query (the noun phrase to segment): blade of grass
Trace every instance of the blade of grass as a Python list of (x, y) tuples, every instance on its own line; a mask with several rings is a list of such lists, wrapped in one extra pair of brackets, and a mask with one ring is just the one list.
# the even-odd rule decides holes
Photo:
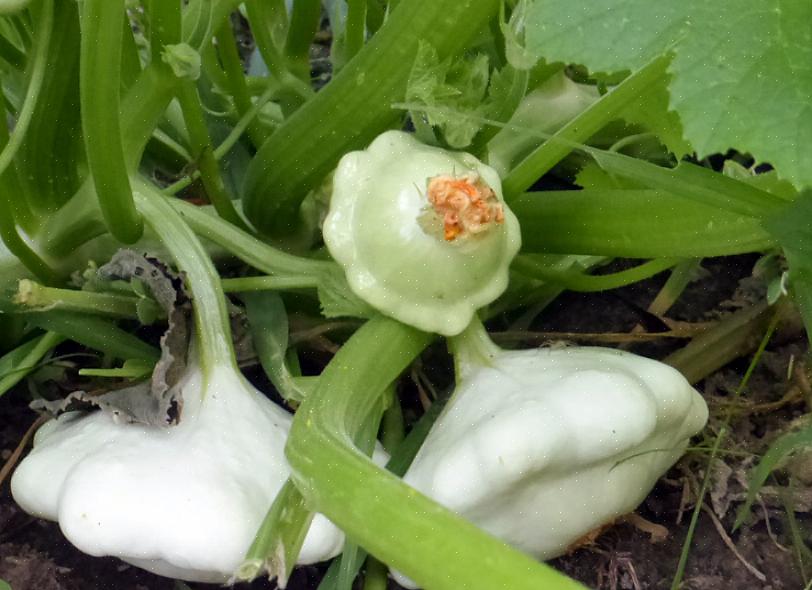
[[(689, 525), (686, 537), (681, 550), (680, 557), (671, 585), (671, 590), (679, 590), (682, 583), (694, 536), (699, 516), (703, 506), (705, 496), (709, 488), (713, 464), (719, 452), (721, 444), (728, 434), (732, 410), (728, 410), (715, 440), (706, 464), (705, 472)], [(747, 369), (733, 395), (733, 400), (737, 399), (745, 389), (767, 346), (781, 319), (781, 308), (775, 311), (755, 353)]]

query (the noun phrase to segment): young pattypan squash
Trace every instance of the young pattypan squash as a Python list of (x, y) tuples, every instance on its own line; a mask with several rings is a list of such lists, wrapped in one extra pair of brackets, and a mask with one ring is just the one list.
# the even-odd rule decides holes
[(330, 209), (323, 226), (324, 240), (332, 256), (344, 267), (350, 287), (359, 297), (384, 314), (423, 330), (448, 335), (458, 334), (468, 325), (477, 309), (493, 301), (505, 290), (508, 282), (508, 266), (520, 247), (519, 223), (503, 201), (500, 178), (494, 170), (468, 154), (423, 145), (410, 134), (398, 130), (381, 134), (365, 151), (351, 152), (342, 158), (334, 175)]
[[(218, 583), (227, 582), (240, 564), (266, 512), (290, 473), (283, 451), (292, 416), (262, 395), (229, 366), (209, 370), (208, 379), (198, 367), (189, 368), (182, 382), (183, 418), (176, 426), (166, 427), (119, 422), (104, 412), (69, 412), (47, 423), (36, 434), (34, 448), (17, 469), (11, 482), (13, 497), (27, 513), (58, 522), (66, 538), (83, 552), (96, 556), (113, 556), (154, 573), (184, 580)], [(315, 516), (298, 561), (304, 564), (325, 560), (341, 552), (344, 535), (322, 515)]]
[[(623, 351), (593, 347), (504, 351), (492, 346), (483, 332), (473, 337), (479, 345), (458, 356), (459, 381), (455, 393), (428, 436), (404, 478), (405, 482), (510, 544), (542, 560), (561, 555), (590, 532), (637, 508), (662, 474), (682, 456), (690, 438), (702, 429), (709, 414), (704, 400), (676, 370), (664, 364)], [(411, 585), (409, 580), (395, 573), (401, 584)]]

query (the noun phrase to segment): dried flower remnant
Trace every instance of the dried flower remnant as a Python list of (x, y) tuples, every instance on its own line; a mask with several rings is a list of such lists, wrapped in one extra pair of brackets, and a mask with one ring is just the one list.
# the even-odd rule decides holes
[(427, 189), (427, 197), (435, 212), (442, 218), (445, 240), (450, 241), (485, 232), (495, 223), (500, 224), (504, 222), (504, 208), (494, 192), (477, 173), (471, 172), (459, 178), (447, 175), (439, 175), (429, 179)]

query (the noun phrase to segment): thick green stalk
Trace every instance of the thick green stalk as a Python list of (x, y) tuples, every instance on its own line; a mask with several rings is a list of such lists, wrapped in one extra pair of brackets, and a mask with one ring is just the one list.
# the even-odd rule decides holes
[(270, 74), (278, 80), (282, 73), (286, 71), (286, 65), (284, 57), (278, 48), (274, 33), (281, 33), (282, 26), (286, 23), (286, 12), (284, 0), (247, 0), (245, 4), (247, 16), (250, 24), (251, 31), (264, 62), (268, 69)]
[(84, 0), (82, 15), (82, 33), (80, 55), (80, 91), (83, 133), (88, 161), (102, 214), (110, 232), (119, 240), (125, 243), (134, 243), (142, 236), (143, 223), (133, 201), (125, 159), (120, 121), (120, 82), (123, 33), (121, 23), (124, 13), (124, 0)]
[(314, 514), (307, 507), (301, 494), (289, 478), (274, 500), (243, 561), (235, 575), (239, 581), (249, 581), (255, 579), (263, 570), (268, 572), (272, 577), (276, 577), (280, 587), (284, 587), (297, 559)]
[(25, 67), (26, 59), (25, 54), (9, 41), (4, 36), (0, 35), (0, 59), (6, 62), (6, 64), (17, 70), (21, 70)]
[(17, 117), (13, 132), (0, 153), (0, 176), (7, 169), (22, 144), (27, 129), (32, 119), (40, 94), (47, 69), (47, 58), (54, 26), (54, 0), (44, 0), (37, 26), (37, 36), (34, 53), (31, 57), (32, 70), (22, 107)]
[(749, 353), (757, 347), (774, 313), (766, 304), (759, 304), (734, 313), (720, 321), (717, 325), (692, 339), (689, 344), (665, 358), (663, 362), (677, 369), (692, 383), (696, 383), (724, 366), (733, 360)]
[(15, 222), (14, 203), (11, 202), (11, 197), (6, 190), (0, 190), (0, 239), (9, 251), (16, 256), (23, 265), (40, 280), (49, 284), (59, 283), (59, 274), (44, 260), (37, 254), (19, 234)]
[(177, 211), (161, 193), (158, 189), (143, 179), (136, 178), (134, 182), (134, 194), (137, 205), (147, 223), (173, 257), (179, 270), (184, 272), (187, 285), (192, 296), (195, 316), (196, 336), (199, 349), (201, 366), (207, 375), (217, 366), (230, 365), (236, 370), (236, 361), (231, 341), (229, 321), (224, 295), (216, 269), (201, 243)]
[[(228, 85), (226, 89), (231, 95), (238, 114), (241, 118), (252, 108), (252, 102), (246, 82), (241, 59), (237, 50), (236, 41), (234, 36), (230, 19), (226, 19), (222, 24), (217, 33), (217, 43), (218, 54), (226, 75), (226, 81)], [(248, 136), (257, 148), (267, 139), (268, 134), (257, 119), (252, 119), (248, 126)]]
[(369, 321), (346, 342), (321, 375), (316, 389), (306, 399), (295, 416), (286, 451), (294, 480), (313, 510), (322, 512), (347, 533), (349, 539), (364, 547), (377, 558), (405, 573), (423, 587), (432, 590), (490, 589), (535, 590), (539, 588), (581, 589), (579, 584), (509, 547), (409, 487), (395, 476), (378, 467), (354, 446), (353, 441), (387, 385), (401, 373), (433, 337), (391, 320), (378, 317)]
[[(279, 91), (279, 87), (275, 84), (268, 84), (268, 88), (253, 102), (250, 109), (243, 114), (220, 144), (213, 149), (213, 160), (218, 161), (222, 160), (237, 143), (250, 124), (257, 116), (261, 110)], [(201, 170), (194, 170), (163, 189), (164, 194), (175, 195), (192, 184), (197, 179), (201, 177)]]
[(206, 193), (219, 215), (231, 223), (246, 230), (247, 226), (236, 210), (226, 189), (217, 161), (214, 156), (213, 149), (203, 113), (199, 96), (194, 82), (187, 80), (181, 84), (178, 94), (178, 99), (181, 106), (192, 146), (193, 153)]
[(647, 311), (656, 315), (663, 316), (673, 305), (681, 295), (690, 282), (696, 278), (698, 272), (701, 268), (701, 259), (689, 259), (681, 262), (675, 266), (665, 284), (654, 299), (648, 306)]
[(348, 60), (355, 56), (363, 46), (365, 40), (366, 24), (367, 0), (347, 0), (348, 10), (345, 27), (345, 57)]
[[(86, 168), (84, 150), (82, 145), (79, 100), (79, 58), (80, 32), (78, 3), (72, 0), (54, 0), (54, 25), (47, 53), (44, 58), (46, 73), (30, 123), (24, 131), (25, 137), (15, 164), (21, 190), (40, 220), (60, 207), (73, 195), (80, 183), (80, 176)], [(18, 224), (25, 227), (18, 218)]]
[(665, 74), (665, 67), (668, 61), (668, 57), (659, 57), (627, 78), (565, 125), (514, 168), (503, 181), (503, 191), (509, 202), (531, 187), (540, 177), (617, 116), (620, 110), (641, 94), (651, 85), (659, 81)]
[(320, 282), (316, 276), (295, 276), (291, 277), (281, 276), (255, 276), (253, 277), (242, 277), (238, 278), (222, 279), (221, 283), (225, 292), (241, 292), (271, 290), (295, 290), (318, 287)]
[(165, 45), (179, 43), (182, 37), (182, 17), (180, 0), (147, 0), (147, 11), (149, 18), (149, 36), (152, 62), (159, 62)]
[(657, 190), (611, 190), (590, 189), (578, 191), (550, 191), (522, 194), (510, 204), (521, 223), (523, 250), (527, 252), (582, 254), (639, 258), (678, 257), (684, 258), (729, 255), (762, 250), (774, 244), (773, 240), (756, 219), (695, 202), (688, 197)]
[(196, 233), (226, 249), (242, 261), (261, 271), (274, 275), (293, 275), (298, 276), (311, 274), (315, 276), (334, 267), (334, 263), (295, 256), (274, 248), (241, 230), (208, 213), (203, 209), (179, 200), (171, 200), (172, 205)]
[(128, 332), (121, 329), (113, 322), (102, 318), (62, 311), (51, 311), (42, 313), (28, 315), (26, 319), (29, 323), (38, 327), (61, 335), (78, 343), (116, 358), (123, 359), (138, 359), (155, 362), (160, 358), (160, 351)]
[(320, 0), (297, 0), (293, 4), (285, 47), (285, 52), (289, 69), (303, 81), (309, 81), (310, 76), (309, 55), (310, 45), (314, 36), (318, 29), (322, 8)]
[[(20, 213), (27, 208), (27, 204), (20, 201), (16, 202), (8, 190), (11, 171), (9, 166), (22, 145), (28, 128), (31, 123), (42, 88), (47, 68), (47, 59), (54, 26), (54, 0), (45, 0), (41, 8), (37, 37), (34, 53), (31, 58), (32, 70), (25, 97), (13, 131), (9, 137), (6, 123), (2, 132), (3, 146), (0, 152), (0, 176), (3, 180), (3, 190), (0, 196), (0, 237), (7, 247), (25, 266), (28, 270), (45, 282), (53, 283), (58, 281), (58, 276), (54, 269), (32, 249), (19, 233), (16, 222), (21, 217)], [(5, 114), (5, 110), (0, 108), (0, 113)]]
[(410, 69), (420, 40), (434, 45), (441, 59), (460, 53), (480, 28), (498, 12), (499, 0), (402, 0), (376, 34), (327, 86), (300, 108), (275, 131), (259, 151), (249, 166), (245, 181), (244, 211), (260, 230), (280, 232), (293, 229), (296, 210), (307, 192), (318, 184), (346, 152), (364, 147), (379, 133), (397, 124), (402, 115), (391, 107), (392, 103), (403, 100)]
[(567, 290), (579, 292), (593, 292), (619, 288), (647, 279), (677, 265), (681, 259), (667, 258), (655, 259), (626, 270), (604, 275), (592, 275), (574, 270), (560, 270), (552, 268), (539, 261), (533, 259), (527, 255), (516, 257), (513, 263), (513, 268), (520, 273), (532, 278), (555, 284)]
[[(128, 170), (134, 172), (140, 161), (143, 150), (166, 107), (174, 95), (179, 81), (172, 73), (171, 69), (163, 63), (154, 63), (143, 70), (122, 101), (121, 125), (123, 136), (123, 144)], [(47, 241), (45, 247), (48, 253), (57, 256), (72, 251), (89, 240), (105, 233), (106, 229), (99, 212), (92, 180), (88, 178), (63, 208), (48, 219), (41, 233)]]
[(61, 336), (52, 332), (45, 332), (44, 334), (25, 343), (0, 358), (0, 397), (8, 391), (35, 369), (45, 355), (65, 339)]
[(37, 313), (57, 309), (66, 311), (79, 312), (115, 318), (133, 318), (138, 316), (138, 297), (111, 293), (102, 293), (49, 287), (41, 285), (28, 279), (22, 279), (19, 283), (17, 292), (14, 297), (14, 303), (24, 308), (19, 311)]
[(388, 574), (386, 566), (382, 563), (374, 558), (371, 557), (367, 559), (363, 590), (386, 590), (388, 587)]

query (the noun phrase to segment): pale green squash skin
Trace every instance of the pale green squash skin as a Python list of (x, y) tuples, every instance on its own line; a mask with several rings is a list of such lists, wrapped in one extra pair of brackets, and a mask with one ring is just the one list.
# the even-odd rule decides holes
[[(425, 331), (451, 336), (460, 333), (470, 322), (476, 310), (498, 298), (508, 285), (508, 266), (520, 247), (520, 231), (517, 219), (504, 203), (499, 176), (494, 170), (467, 153), (449, 151), (424, 145), (406, 132), (390, 131), (381, 135), (364, 151), (351, 152), (342, 158), (334, 175), (330, 209), (323, 226), (324, 239), (331, 254), (344, 268), (351, 288), (357, 295), (385, 315)], [(440, 175), (461, 176), (473, 171), (491, 187), (504, 210), (504, 220), (483, 233), (445, 242), (441, 233), (428, 232), (420, 220), (430, 205), (425, 193), (427, 179)]]

